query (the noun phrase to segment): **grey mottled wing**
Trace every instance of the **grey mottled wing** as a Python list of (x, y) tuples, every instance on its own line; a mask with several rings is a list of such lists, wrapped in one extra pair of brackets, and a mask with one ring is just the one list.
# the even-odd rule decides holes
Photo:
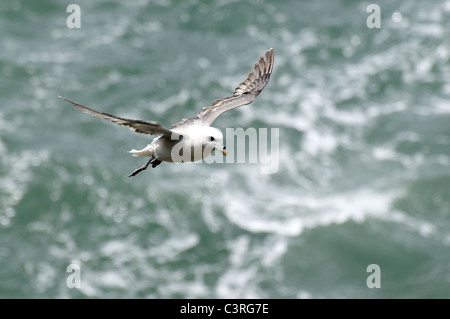
[(134, 131), (138, 133), (144, 134), (148, 134), (157, 135), (162, 134), (170, 136), (172, 133), (170, 130), (162, 126), (160, 123), (156, 122), (130, 119), (116, 116), (96, 111), (81, 105), (75, 102), (61, 96), (57, 96), (60, 98), (72, 104), (84, 112), (113, 122), (123, 126), (127, 126)]
[(189, 119), (184, 119), (180, 122), (173, 125), (172, 127), (176, 127), (196, 123), (210, 126), (216, 118), (223, 113), (238, 107), (249, 104), (257, 97), (267, 84), (270, 78), (273, 69), (274, 61), (274, 53), (272, 48), (265, 52), (264, 58), (260, 56), (258, 63), (255, 64), (253, 71), (249, 73), (248, 77), (235, 89), (233, 96), (216, 100), (209, 106), (205, 108), (193, 118)]

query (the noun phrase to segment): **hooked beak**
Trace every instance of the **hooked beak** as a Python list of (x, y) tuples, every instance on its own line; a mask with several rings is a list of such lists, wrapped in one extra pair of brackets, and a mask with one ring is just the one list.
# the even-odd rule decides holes
[(219, 144), (215, 146), (215, 149), (223, 153), (224, 156), (228, 156), (227, 155), (226, 147), (222, 144)]

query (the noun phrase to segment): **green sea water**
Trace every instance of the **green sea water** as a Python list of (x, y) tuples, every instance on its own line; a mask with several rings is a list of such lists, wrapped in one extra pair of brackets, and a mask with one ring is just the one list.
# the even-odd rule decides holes
[[(450, 298), (450, 1), (379, 1), (380, 28), (367, 27), (369, 1), (268, 1), (198, 0), (56, 1), (9, 0), (0, 2), (0, 298)], [(224, 132), (228, 128), (279, 128), (279, 168), (274, 174), (261, 174), (261, 163), (163, 163), (130, 179), (128, 175), (147, 160), (133, 157), (126, 151), (145, 147), (153, 138), (84, 114), (56, 97), (61, 95), (103, 112), (160, 122), (169, 127), (184, 117), (190, 117), (216, 99), (229, 96), (266, 49), (275, 49), (275, 67), (269, 84), (252, 104), (224, 114), (213, 124)], [(67, 28), (68, 6), (74, 2), (81, 9), (80, 28)], [(68, 288), (72, 265), (79, 265), (81, 288)], [(368, 288), (367, 281), (372, 274), (379, 284), (380, 288)], [(380, 266), (376, 274), (366, 271), (371, 264)]]

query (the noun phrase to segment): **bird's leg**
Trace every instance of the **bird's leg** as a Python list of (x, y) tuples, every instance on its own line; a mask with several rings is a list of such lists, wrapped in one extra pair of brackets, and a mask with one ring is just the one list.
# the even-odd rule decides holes
[(133, 173), (128, 176), (131, 177), (136, 175), (147, 168), (152, 161), (156, 159), (155, 158), (154, 156), (151, 156), (148, 162), (144, 165), (135, 170)]
[(155, 159), (152, 163), (152, 168), (154, 168), (160, 164), (161, 164), (161, 161), (157, 159)]

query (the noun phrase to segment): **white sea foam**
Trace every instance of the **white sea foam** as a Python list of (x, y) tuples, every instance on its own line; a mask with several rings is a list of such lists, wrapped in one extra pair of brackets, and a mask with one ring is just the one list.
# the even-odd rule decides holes
[(234, 199), (226, 197), (229, 204), (226, 209), (228, 219), (242, 228), (254, 233), (264, 232), (290, 236), (300, 236), (305, 229), (311, 229), (332, 224), (341, 224), (349, 221), (362, 222), (368, 218), (384, 218), (393, 210), (391, 206), (398, 195), (398, 191), (390, 191), (385, 193), (368, 189), (363, 189), (346, 193), (327, 195), (284, 194), (278, 193), (261, 197), (266, 199), (268, 203), (275, 203), (273, 196), (277, 198), (276, 203), (269, 213), (266, 209), (262, 215), (260, 208), (267, 207), (259, 198), (258, 202), (248, 200), (248, 196), (239, 196), (233, 195)]
[(172, 237), (167, 240), (160, 245), (152, 248), (149, 254), (150, 256), (154, 256), (162, 258), (165, 260), (172, 260), (176, 259), (178, 255), (182, 252), (186, 251), (193, 248), (199, 244), (199, 237), (196, 233), (191, 233), (178, 237)]

